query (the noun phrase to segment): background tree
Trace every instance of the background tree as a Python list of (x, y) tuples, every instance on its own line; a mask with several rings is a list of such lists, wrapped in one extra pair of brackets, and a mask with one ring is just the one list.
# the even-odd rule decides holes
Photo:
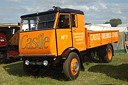
[(115, 17), (114, 19), (110, 19), (110, 21), (107, 21), (103, 24), (109, 24), (110, 23), (112, 27), (116, 27), (120, 24), (122, 24), (122, 20), (118, 18), (116, 19)]
[(111, 24), (109, 23), (111, 22), (107, 21), (103, 24)]
[(85, 25), (90, 25), (92, 23), (85, 23)]

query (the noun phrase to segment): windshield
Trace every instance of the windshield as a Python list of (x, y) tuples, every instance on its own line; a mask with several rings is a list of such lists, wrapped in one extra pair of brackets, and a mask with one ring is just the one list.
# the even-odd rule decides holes
[(57, 14), (53, 13), (55, 14), (50, 14), (38, 16), (32, 17), (22, 18), (22, 23), (21, 21), (22, 27), (22, 29), (21, 27), (22, 31), (29, 31), (42, 30), (49, 29), (53, 29), (55, 19), (55, 15)]

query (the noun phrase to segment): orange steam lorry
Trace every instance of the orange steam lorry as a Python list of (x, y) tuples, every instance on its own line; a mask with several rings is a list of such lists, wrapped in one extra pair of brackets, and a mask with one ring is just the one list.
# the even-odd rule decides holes
[(118, 42), (119, 38), (119, 32), (118, 30), (108, 31), (88, 31), (85, 27), (84, 18), (84, 14), (82, 11), (73, 9), (65, 8), (53, 7), (55, 8), (47, 11), (31, 14), (21, 16), (21, 27), (20, 31), (19, 50), (19, 56), (23, 56), (23, 68), (24, 72), (28, 75), (34, 75), (38, 74), (40, 70), (43, 66), (46, 67), (54, 66), (58, 64), (62, 63), (63, 69), (63, 73), (64, 75), (67, 80), (74, 80), (78, 77), (80, 70), (84, 70), (83, 61), (84, 57), (83, 54), (87, 55), (85, 56), (95, 57), (96, 55), (99, 56), (99, 59), (101, 62), (108, 63), (112, 61), (112, 57), (114, 54), (112, 43), (117, 42)]

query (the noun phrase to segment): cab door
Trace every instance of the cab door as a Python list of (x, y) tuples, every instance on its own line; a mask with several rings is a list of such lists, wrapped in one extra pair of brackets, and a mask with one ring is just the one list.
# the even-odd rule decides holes
[(70, 15), (71, 14), (65, 13), (60, 13), (58, 17), (58, 24), (56, 28), (56, 34), (57, 44), (58, 56), (62, 54), (67, 48), (72, 47), (72, 43), (71, 30)]
[(83, 23), (84, 19), (84, 15), (76, 14), (71, 14), (71, 26), (72, 30), (73, 42), (73, 47), (79, 50), (80, 51), (86, 50), (86, 43), (85, 36), (85, 32), (84, 21)]

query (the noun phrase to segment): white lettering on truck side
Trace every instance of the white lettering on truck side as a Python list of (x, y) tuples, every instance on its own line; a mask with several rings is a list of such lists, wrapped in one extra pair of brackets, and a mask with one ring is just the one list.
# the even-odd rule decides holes
[(102, 33), (102, 39), (106, 39), (111, 38), (111, 33)]
[(96, 40), (100, 40), (100, 33), (98, 34), (90, 34), (90, 39), (91, 41)]
[(111, 36), (111, 33), (103, 33), (99, 34), (101, 33), (95, 34), (90, 34), (90, 39), (91, 41), (100, 40), (100, 38), (103, 39), (107, 39), (112, 37), (110, 36), (115, 37), (117, 36), (117, 32), (114, 32), (114, 34), (113, 32)]
[(118, 36), (118, 32), (112, 32), (112, 36), (113, 38)]

